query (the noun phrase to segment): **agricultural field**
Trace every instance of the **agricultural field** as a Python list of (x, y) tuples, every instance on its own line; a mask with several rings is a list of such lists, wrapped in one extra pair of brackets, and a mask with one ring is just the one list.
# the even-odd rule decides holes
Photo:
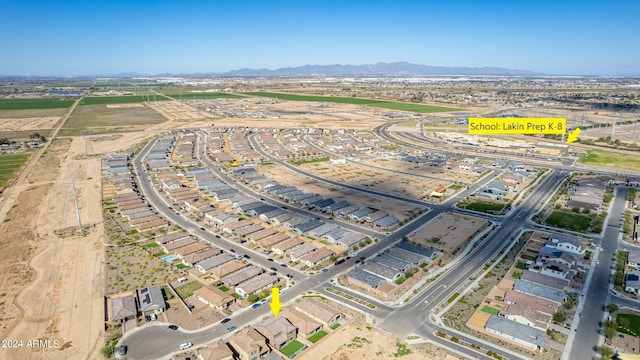
[(148, 107), (140, 104), (140, 106), (111, 108), (105, 105), (88, 105), (78, 106), (73, 113), (67, 120), (59, 132), (59, 136), (77, 136), (89, 131), (94, 134), (113, 133), (137, 131), (143, 131), (151, 125), (159, 124), (167, 120), (164, 117)]
[(0, 110), (15, 110), (38, 109), (65, 108), (69, 108), (73, 104), (75, 100), (70, 99), (48, 98), (30, 98), (28, 99), (0, 99)]
[(640, 157), (629, 155), (609, 152), (596, 150), (588, 150), (586, 155), (579, 158), (578, 162), (588, 164), (604, 165), (607, 166), (617, 167), (635, 170), (640, 170)]
[(8, 154), (0, 155), (0, 187), (2, 187), (15, 175), (28, 159), (31, 153), (21, 153), (19, 154)]
[(283, 100), (317, 102), (327, 102), (348, 104), (363, 105), (396, 110), (417, 112), (421, 113), (444, 112), (460, 111), (461, 109), (410, 103), (406, 103), (350, 97), (335, 97), (308, 95), (301, 95), (280, 93), (262, 92), (248, 92), (243, 94), (255, 96), (274, 98)]
[(89, 97), (85, 97), (80, 103), (80, 105), (117, 104), (142, 103), (148, 101), (157, 101), (170, 100), (164, 96), (158, 95), (131, 95), (129, 96), (111, 96)]
[(230, 98), (244, 98), (244, 96), (229, 93), (217, 92), (187, 92), (183, 93), (165, 93), (164, 95), (171, 97), (177, 100), (186, 99), (207, 99)]

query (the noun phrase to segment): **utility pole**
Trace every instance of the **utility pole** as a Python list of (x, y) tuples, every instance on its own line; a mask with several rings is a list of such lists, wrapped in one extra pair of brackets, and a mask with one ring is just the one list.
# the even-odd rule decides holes
[(79, 209), (78, 204), (75, 187), (74, 180), (71, 181), (71, 182), (74, 199), (76, 210), (77, 217), (79, 230), (82, 235), (82, 227)]

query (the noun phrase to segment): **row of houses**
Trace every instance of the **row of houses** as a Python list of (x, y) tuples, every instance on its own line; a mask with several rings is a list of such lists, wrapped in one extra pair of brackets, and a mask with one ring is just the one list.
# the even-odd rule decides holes
[(305, 339), (321, 331), (329, 332), (332, 327), (345, 321), (345, 315), (331, 306), (320, 300), (312, 298), (302, 298), (290, 306), (284, 307), (277, 318), (270, 316), (264, 318), (255, 325), (244, 328), (232, 335), (227, 342), (221, 340), (198, 351), (200, 358), (204, 360), (220, 360), (235, 359), (244, 360), (267, 359), (272, 355), (275, 360), (281, 358), (273, 353), (297, 339)]
[(437, 257), (438, 253), (433, 250), (408, 241), (402, 241), (387, 251), (368, 261), (360, 267), (349, 273), (348, 278), (349, 284), (357, 288), (369, 291), (378, 289), (386, 283), (392, 283), (402, 276), (407, 271), (423, 264), (427, 264)]
[(171, 155), (173, 151), (175, 144), (176, 140), (175, 136), (168, 135), (158, 138), (157, 140), (150, 150), (146, 158), (148, 168), (153, 171), (170, 169), (174, 167), (173, 161), (171, 159)]
[(306, 193), (298, 189), (294, 186), (282, 185), (276, 181), (259, 174), (255, 168), (240, 168), (233, 170), (234, 175), (240, 178), (246, 183), (268, 194), (279, 198), (284, 201), (340, 218), (347, 218), (350, 220), (371, 223), (378, 227), (385, 229), (390, 229), (398, 225), (399, 221), (395, 215), (389, 213), (384, 210), (377, 210), (355, 204), (352, 204), (345, 200), (326, 198), (316, 194)]

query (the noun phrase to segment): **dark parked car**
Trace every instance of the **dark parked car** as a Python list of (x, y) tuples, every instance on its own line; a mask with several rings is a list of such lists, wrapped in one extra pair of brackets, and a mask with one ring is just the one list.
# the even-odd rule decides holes
[(277, 271), (279, 270), (275, 267), (274, 267), (269, 268), (273, 271)]
[(250, 259), (250, 256), (246, 254), (242, 256), (246, 259)]
[(256, 309), (260, 307), (261, 305), (260, 303), (256, 303), (252, 305), (251, 308)]
[(176, 330), (179, 328), (177, 327), (179, 326), (172, 324), (167, 327), (172, 330)]
[(283, 263), (284, 264), (280, 264), (281, 267), (286, 268), (288, 267), (288, 265)]
[(286, 277), (290, 278), (291, 280), (293, 277), (293, 275), (289, 273), (285, 275), (287, 276)]
[(236, 249), (231, 248), (228, 250), (233, 253), (237, 252), (234, 250)]
[(222, 320), (221, 323), (222, 324), (224, 324), (232, 320), (230, 318), (226, 318)]
[(207, 230), (203, 227), (200, 227), (200, 230), (205, 231)]
[(269, 258), (268, 257), (267, 261), (273, 262), (274, 260), (275, 259)]
[(237, 326), (231, 326), (227, 328), (228, 333), (229, 332), (233, 331), (237, 329)]
[(345, 262), (345, 259), (341, 259), (337, 261), (333, 264), (335, 265), (336, 265), (336, 266), (341, 264)]

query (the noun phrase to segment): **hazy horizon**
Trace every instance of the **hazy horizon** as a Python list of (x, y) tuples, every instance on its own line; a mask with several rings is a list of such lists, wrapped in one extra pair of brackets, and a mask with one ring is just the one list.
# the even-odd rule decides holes
[(251, 1), (218, 3), (152, 1), (95, 3), (82, 1), (50, 2), (27, 1), (13, 2), (0, 0), (0, 29), (6, 36), (3, 46), (5, 56), (0, 59), (0, 76), (72, 76), (115, 75), (123, 73), (152, 74), (222, 73), (243, 68), (274, 69), (307, 65), (356, 65), (404, 61), (422, 65), (454, 67), (497, 67), (555, 75), (612, 76), (640, 76), (640, 48), (634, 18), (640, 11), (640, 1), (565, 1), (561, 3), (546, 1), (516, 3), (504, 1), (427, 3), (423, 1), (366, 2), (357, 0), (347, 3), (328, 1), (321, 4), (284, 1)]

